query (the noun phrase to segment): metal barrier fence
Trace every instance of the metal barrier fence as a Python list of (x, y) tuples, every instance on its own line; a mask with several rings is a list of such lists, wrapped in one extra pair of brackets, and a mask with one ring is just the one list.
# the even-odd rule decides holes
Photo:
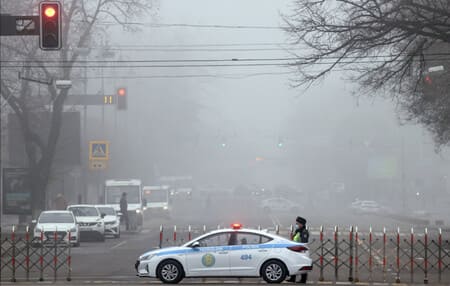
[[(316, 229), (310, 229), (311, 236), (308, 245), (310, 249), (310, 255), (313, 260), (314, 268), (312, 275), (319, 281), (341, 281), (346, 280), (352, 282), (374, 282), (399, 283), (403, 282), (418, 283), (450, 283), (450, 246), (449, 237), (444, 239), (441, 228), (430, 234), (427, 229), (421, 232), (415, 232), (412, 228), (405, 233), (398, 229), (394, 231), (388, 231), (384, 229), (378, 232), (374, 231), (370, 227), (367, 232), (360, 232), (357, 227), (352, 226), (346, 230), (341, 230), (337, 227), (326, 229), (322, 227)], [(192, 226), (182, 227), (178, 226), (168, 227), (161, 225), (159, 231), (159, 247), (179, 245), (215, 228), (203, 226), (197, 227)], [(291, 238), (294, 230), (293, 226), (282, 228), (276, 226), (265, 230)], [(218, 230), (222, 226), (217, 226)]]
[(3, 280), (8, 279), (13, 282), (20, 280), (30, 281), (30, 279), (37, 279), (44, 282), (44, 278), (52, 278), (57, 281), (59, 271), (63, 276), (67, 281), (71, 281), (71, 247), (70, 243), (71, 239), (69, 231), (65, 232), (57, 231), (48, 231), (41, 230), (39, 237), (30, 237), (31, 234), (28, 226), (24, 233), (17, 232), (14, 225), (11, 232), (3, 233), (0, 227), (1, 247), (0, 273)]

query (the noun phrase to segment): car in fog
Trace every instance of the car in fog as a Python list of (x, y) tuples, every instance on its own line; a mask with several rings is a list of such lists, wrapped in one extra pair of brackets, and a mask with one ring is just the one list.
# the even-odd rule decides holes
[(179, 188), (174, 188), (170, 190), (170, 196), (174, 196), (178, 198), (176, 199), (186, 199), (191, 200), (192, 198), (192, 188), (188, 187), (183, 187)]
[(73, 213), (76, 219), (81, 235), (90, 236), (94, 236), (100, 241), (105, 241), (105, 226), (103, 217), (100, 213), (98, 209), (93, 205), (71, 205), (66, 209)]
[(312, 270), (312, 260), (309, 256), (309, 250), (306, 244), (294, 242), (288, 239), (262, 231), (250, 229), (242, 229), (240, 224), (233, 224), (232, 228), (212, 231), (188, 242), (181, 246), (165, 248), (149, 251), (139, 256), (135, 266), (138, 277), (157, 277), (164, 283), (179, 283), (183, 278), (196, 277), (262, 277), (267, 283), (281, 283), (290, 275), (304, 274)]
[(164, 185), (162, 186), (143, 186), (143, 198), (145, 213), (146, 215), (157, 216), (163, 216), (167, 217), (170, 216), (171, 206), (170, 187)]
[(55, 232), (56, 236), (57, 243), (70, 243), (76, 247), (80, 245), (80, 234), (79, 229), (76, 222), (76, 219), (72, 212), (68, 211), (43, 211), (40, 215), (38, 219), (32, 222), (36, 224), (34, 228), (33, 235), (35, 240), (40, 242), (42, 233), (42, 243), (55, 243)]
[(352, 201), (351, 207), (352, 211), (357, 214), (373, 214), (380, 213), (383, 209), (377, 202), (370, 200), (358, 200), (358, 199), (353, 202)]
[(260, 202), (260, 209), (266, 213), (272, 213), (291, 212), (295, 214), (296, 213), (300, 210), (300, 205), (292, 201), (282, 197), (275, 197), (271, 198), (265, 199)]
[(104, 219), (103, 217), (105, 228), (105, 235), (109, 234), (116, 238), (120, 238), (120, 216), (115, 210), (113, 207), (105, 205), (96, 205), (96, 206), (99, 211), (101, 215), (104, 215)]

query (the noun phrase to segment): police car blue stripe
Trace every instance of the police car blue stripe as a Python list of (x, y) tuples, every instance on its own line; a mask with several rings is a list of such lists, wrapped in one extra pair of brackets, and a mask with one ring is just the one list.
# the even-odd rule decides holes
[(179, 249), (167, 251), (161, 251), (155, 254), (157, 256), (171, 255), (178, 254), (182, 254), (194, 252), (206, 252), (223, 251), (248, 250), (256, 249), (279, 248), (284, 248), (295, 245), (298, 245), (298, 243), (280, 243), (278, 244), (266, 244), (250, 245), (252, 244), (246, 245), (220, 246), (216, 247), (205, 247), (193, 248)]

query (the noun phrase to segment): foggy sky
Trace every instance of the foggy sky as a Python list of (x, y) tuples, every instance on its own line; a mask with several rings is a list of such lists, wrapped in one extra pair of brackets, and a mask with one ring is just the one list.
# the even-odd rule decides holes
[[(445, 152), (436, 155), (429, 135), (418, 126), (400, 126), (394, 103), (388, 100), (352, 94), (358, 86), (343, 80), (344, 74), (336, 72), (307, 90), (292, 87), (294, 74), (270, 75), (231, 79), (222, 77), (154, 79), (120, 79), (120, 76), (222, 74), (280, 73), (293, 71), (285, 67), (222, 67), (181, 69), (151, 69), (104, 71), (105, 75), (117, 75), (119, 79), (104, 79), (105, 92), (113, 93), (118, 84), (128, 86), (130, 112), (118, 116), (120, 136), (128, 139), (116, 144), (116, 150), (125, 151), (115, 155), (129, 172), (150, 177), (158, 168), (161, 175), (180, 175), (184, 172), (191, 172), (204, 183), (221, 183), (231, 187), (239, 183), (256, 183), (263, 185), (291, 184), (302, 188), (313, 185), (314, 181), (346, 181), (330, 169), (343, 168), (350, 172), (361, 167), (354, 161), (338, 162), (334, 154), (342, 151), (354, 153), (362, 148), (373, 155), (394, 158), (400, 166), (402, 139), (406, 152), (416, 156), (419, 149), (422, 157), (410, 156), (404, 165), (420, 160), (433, 163), (444, 162), (438, 173), (443, 175), (447, 170)], [(177, 23), (231, 25), (283, 26), (280, 14), (288, 12), (293, 1), (265, 0), (191, 0), (162, 0), (155, 15), (140, 20), (145, 23)], [(270, 43), (288, 43), (287, 35), (279, 29), (224, 29), (177, 27), (154, 28), (145, 26), (137, 33), (125, 33), (120, 27), (110, 27), (110, 45), (160, 45)], [(119, 59), (213, 59), (290, 57), (286, 51), (180, 52), (123, 51), (114, 52)], [(196, 120), (191, 130), (180, 126), (185, 122), (182, 106), (190, 110), (195, 107)], [(107, 128), (111, 137), (113, 112), (106, 109)], [(150, 128), (152, 124), (166, 130), (156, 139)], [(100, 85), (98, 80), (89, 80), (89, 88), (94, 94)], [(151, 148), (160, 148), (170, 152), (167, 156), (158, 157)], [(267, 159), (259, 167), (255, 161), (256, 157)], [(281, 137), (284, 145), (281, 149), (276, 146)], [(415, 170), (408, 169), (409, 176), (413, 177)], [(318, 169), (308, 167), (315, 164), (322, 166)], [(90, 136), (100, 136), (91, 129)], [(97, 111), (89, 116), (100, 116)], [(164, 106), (171, 106), (165, 113)], [(220, 146), (225, 140), (226, 148)], [(399, 166), (396, 176), (400, 176)], [(174, 106), (181, 101), (181, 106)]]

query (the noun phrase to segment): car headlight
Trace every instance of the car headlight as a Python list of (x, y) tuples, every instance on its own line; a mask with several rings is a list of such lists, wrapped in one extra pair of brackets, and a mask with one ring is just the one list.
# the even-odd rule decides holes
[(136, 213), (140, 214), (139, 213), (142, 211), (140, 209), (136, 209)]
[(155, 256), (155, 254), (150, 254), (142, 256), (141, 256), (139, 260), (141, 260), (139, 261), (149, 260)]
[(102, 226), (102, 222), (100, 220), (98, 223), (97, 221), (97, 226), (100, 227)]
[(164, 206), (163, 209), (166, 210), (169, 208), (166, 206)]

